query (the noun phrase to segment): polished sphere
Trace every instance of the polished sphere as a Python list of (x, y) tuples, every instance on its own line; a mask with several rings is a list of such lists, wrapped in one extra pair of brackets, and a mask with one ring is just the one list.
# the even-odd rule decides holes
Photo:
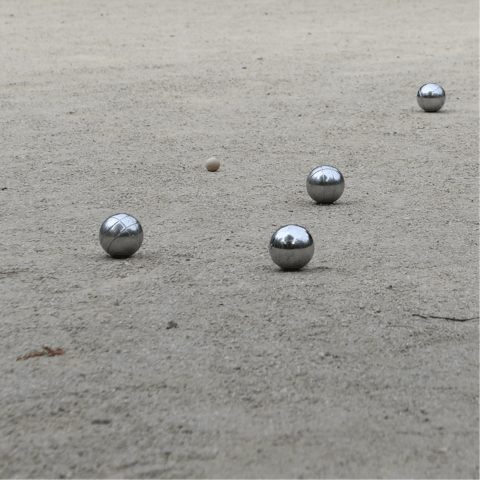
[(428, 112), (434, 112), (440, 110), (444, 104), (446, 99), (446, 94), (444, 90), (440, 85), (433, 83), (429, 83), (424, 85), (418, 90), (417, 97), (417, 102), (421, 108)]
[(340, 198), (343, 193), (345, 186), (344, 178), (340, 171), (334, 167), (330, 166), (319, 166), (311, 171), (307, 178), (306, 186), (308, 194), (315, 202), (325, 204), (331, 204)]
[(287, 225), (277, 230), (271, 237), (269, 245), (269, 252), (272, 259), (280, 268), (287, 270), (297, 270), (307, 265), (312, 258), (314, 253), (314, 240), (306, 229), (297, 225)]
[(141, 224), (132, 216), (125, 214), (117, 214), (106, 219), (101, 226), (99, 236), (100, 243), (103, 249), (111, 256), (115, 258), (129, 257), (135, 253), (140, 247), (143, 241), (143, 230)]

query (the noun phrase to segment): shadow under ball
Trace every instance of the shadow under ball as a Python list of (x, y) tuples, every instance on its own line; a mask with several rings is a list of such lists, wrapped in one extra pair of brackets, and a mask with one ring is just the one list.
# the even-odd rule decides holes
[(272, 259), (279, 267), (285, 270), (297, 270), (307, 265), (312, 258), (314, 253), (314, 242), (312, 237), (306, 229), (297, 225), (287, 225), (277, 230), (271, 237), (269, 245), (269, 252)]
[(440, 85), (433, 83), (429, 83), (424, 85), (418, 90), (417, 95), (417, 102), (421, 108), (427, 112), (434, 112), (440, 110), (444, 104), (446, 99), (446, 94), (444, 90)]
[(141, 247), (143, 240), (143, 230), (141, 224), (132, 216), (123, 213), (114, 215), (106, 219), (101, 226), (99, 236), (100, 243), (105, 252), (114, 258), (124, 258), (132, 255)]
[(325, 204), (331, 204), (340, 198), (343, 193), (345, 186), (344, 178), (340, 171), (334, 167), (326, 165), (324, 166), (320, 166), (312, 170), (308, 176), (306, 184), (308, 194), (315, 202)]

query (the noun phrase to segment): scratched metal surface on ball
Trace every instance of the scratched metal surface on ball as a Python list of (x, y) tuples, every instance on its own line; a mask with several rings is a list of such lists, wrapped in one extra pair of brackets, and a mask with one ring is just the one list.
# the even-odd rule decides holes
[(324, 166), (320, 166), (312, 170), (308, 176), (306, 184), (307, 191), (311, 198), (318, 203), (329, 204), (334, 202), (340, 198), (344, 191), (345, 185), (344, 178), (340, 171), (334, 167), (326, 165)]
[(421, 108), (428, 112), (434, 112), (440, 110), (444, 104), (446, 99), (446, 94), (444, 90), (440, 85), (433, 83), (429, 83), (424, 85), (418, 90), (417, 95), (417, 102)]
[(269, 252), (272, 259), (277, 265), (283, 269), (299, 269), (307, 265), (312, 258), (314, 253), (314, 242), (312, 237), (306, 229), (297, 225), (287, 225), (277, 230), (271, 237), (269, 245)]
[(135, 217), (123, 213), (114, 215), (106, 219), (101, 226), (99, 236), (100, 243), (103, 249), (111, 256), (115, 258), (120, 257), (127, 257), (133, 255), (140, 247), (143, 241), (143, 230), (141, 225)]

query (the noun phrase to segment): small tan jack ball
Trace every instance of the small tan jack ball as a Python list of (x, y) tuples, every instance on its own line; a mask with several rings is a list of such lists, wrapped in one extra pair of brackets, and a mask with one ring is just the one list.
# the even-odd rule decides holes
[(219, 169), (220, 165), (220, 164), (219, 160), (215, 157), (210, 157), (206, 162), (205, 166), (208, 171), (215, 171)]

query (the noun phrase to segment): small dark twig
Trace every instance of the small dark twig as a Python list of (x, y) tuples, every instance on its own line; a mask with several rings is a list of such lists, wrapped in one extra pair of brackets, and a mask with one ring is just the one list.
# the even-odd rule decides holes
[(60, 348), (56, 349), (52, 349), (48, 346), (44, 346), (42, 351), (33, 352), (25, 355), (25, 356), (17, 358), (17, 361), (21, 360), (25, 360), (29, 358), (37, 357), (46, 355), (51, 356), (62, 355), (66, 352)]
[(463, 322), (479, 319), (479, 317), (465, 318), (446, 317), (442, 316), (438, 316), (430, 315), (426, 316), (418, 314), (412, 314), (412, 316), (420, 317), (421, 318), (425, 319), (429, 318), (438, 319), (442, 319), (450, 321)]
[(431, 315), (430, 318), (440, 319), (444, 319), (449, 321), (464, 322), (468, 321), (473, 320), (479, 319), (479, 317), (465, 318), (463, 319), (459, 318), (449, 317), (435, 316)]

